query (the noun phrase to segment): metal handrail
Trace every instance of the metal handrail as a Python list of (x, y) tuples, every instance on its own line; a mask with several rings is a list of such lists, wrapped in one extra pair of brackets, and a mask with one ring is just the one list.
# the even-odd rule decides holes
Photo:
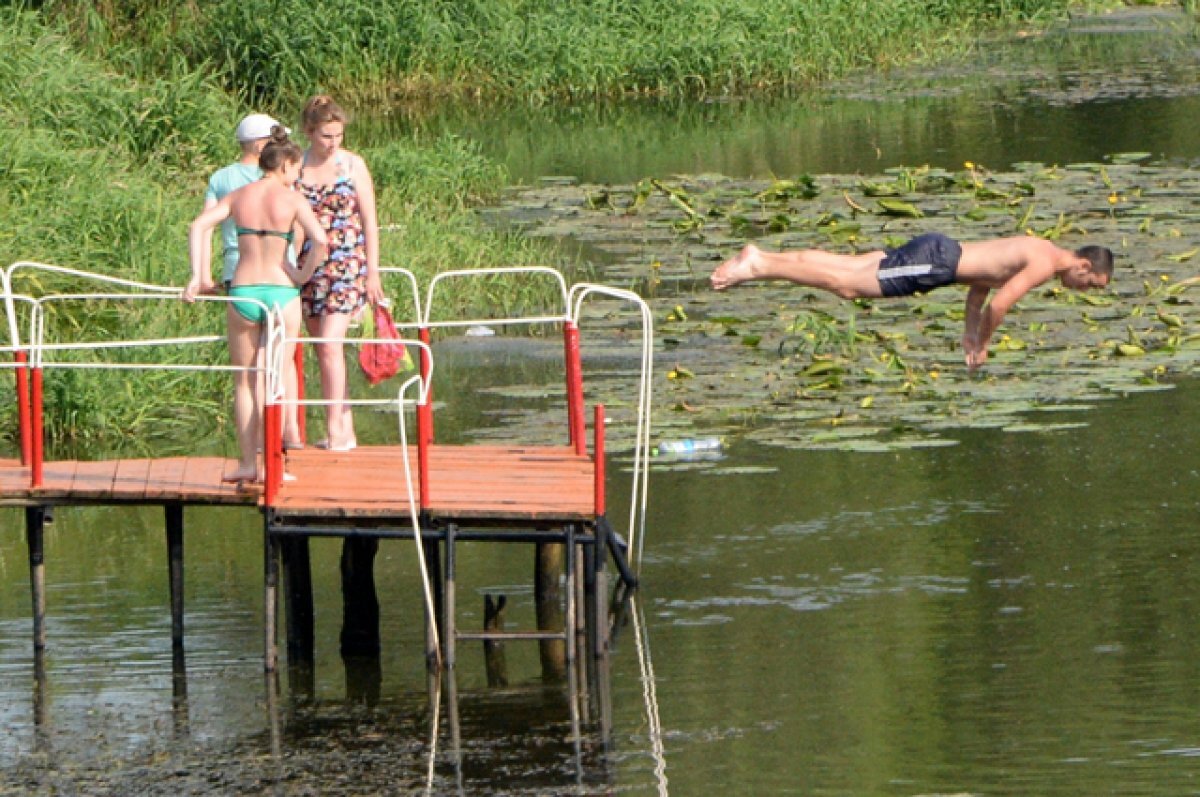
[(639, 310), (642, 322), (641, 363), (635, 432), (634, 459), (628, 533), (628, 542), (635, 569), (639, 569), (644, 542), (647, 510), (650, 448), (650, 408), (653, 361), (653, 318), (648, 304), (637, 294), (627, 290), (587, 283), (580, 283), (572, 286), (570, 293), (570, 320), (578, 326), (584, 302), (592, 296), (604, 296), (632, 302)]
[[(450, 270), (439, 273), (433, 277), (427, 289), (426, 298), (421, 324), (428, 328), (457, 327), (481, 324), (551, 323), (566, 320), (568, 303), (568, 291), (565, 279), (558, 270), (545, 266), (523, 266), (521, 267), (493, 267), (487, 268)], [(431, 322), (431, 314), (434, 303), (435, 290), (439, 283), (453, 279), (501, 275), (503, 274), (537, 274), (551, 277), (558, 285), (563, 310), (562, 314), (513, 319), (503, 318), (483, 318), (470, 320)]]

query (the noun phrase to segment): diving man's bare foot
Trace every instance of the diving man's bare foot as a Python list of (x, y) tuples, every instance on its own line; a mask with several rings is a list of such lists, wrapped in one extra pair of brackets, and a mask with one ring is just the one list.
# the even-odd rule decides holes
[(755, 266), (761, 257), (761, 251), (752, 244), (747, 244), (738, 255), (726, 261), (714, 271), (710, 278), (710, 282), (713, 289), (720, 291), (755, 278)]

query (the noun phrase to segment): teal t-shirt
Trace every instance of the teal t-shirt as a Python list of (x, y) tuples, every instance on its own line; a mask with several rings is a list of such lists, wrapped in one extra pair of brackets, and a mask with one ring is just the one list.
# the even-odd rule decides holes
[[(257, 165), (250, 166), (235, 162), (215, 172), (210, 179), (205, 197), (206, 203), (210, 198), (219, 201), (235, 190), (256, 181), (262, 177), (263, 173)], [(226, 283), (232, 281), (238, 260), (238, 241), (235, 222), (230, 217), (221, 223), (221, 235), (223, 246), (223, 260), (222, 281)]]

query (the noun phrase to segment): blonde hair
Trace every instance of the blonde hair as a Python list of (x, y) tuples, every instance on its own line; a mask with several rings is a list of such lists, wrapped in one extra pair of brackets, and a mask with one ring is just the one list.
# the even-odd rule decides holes
[(310, 134), (315, 130), (325, 124), (336, 121), (345, 124), (349, 121), (346, 112), (328, 95), (316, 95), (307, 102), (303, 110), (301, 119), (303, 128), (306, 134)]

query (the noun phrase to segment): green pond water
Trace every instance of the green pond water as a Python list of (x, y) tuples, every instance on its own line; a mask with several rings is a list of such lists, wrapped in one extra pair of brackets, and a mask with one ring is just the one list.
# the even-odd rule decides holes
[[(783, 411), (722, 430), (726, 444), (716, 459), (659, 460), (651, 481), (642, 587), (620, 626), (611, 662), (612, 735), (573, 739), (562, 687), (542, 684), (535, 647), (508, 645), (509, 687), (489, 688), (479, 649), (460, 647), (457, 745), (425, 679), (418, 575), (411, 541), (384, 542), (377, 561), (384, 652), (377, 662), (344, 662), (337, 653), (341, 611), (335, 539), (313, 542), (317, 641), (312, 676), (283, 671), (278, 696), (262, 675), (262, 521), (250, 510), (188, 510), (186, 660), (172, 661), (162, 511), (61, 508), (46, 536), (49, 647), (41, 663), (31, 655), (28, 575), (21, 514), (5, 509), (0, 559), (0, 794), (433, 794), (1176, 795), (1200, 792), (1200, 544), (1193, 533), (1200, 487), (1192, 434), (1200, 422), (1199, 387), (1186, 356), (1152, 392), (1122, 382), (1063, 408), (1061, 425), (1022, 411), (1005, 428), (965, 423), (938, 429), (945, 446), (864, 451), (780, 444), (802, 420)], [(1140, 14), (1078, 22), (1070, 34), (990, 48), (967, 68), (839, 85), (816, 99), (571, 113), (533, 110), (492, 117), (466, 110), (423, 123), (477, 136), (525, 180), (552, 174), (616, 186), (659, 174), (720, 172), (732, 178), (880, 172), (892, 166), (928, 163), (956, 170), (966, 158), (1002, 170), (1017, 162), (1095, 162), (1114, 152), (1143, 152), (1186, 172), (1195, 158), (1196, 41), (1172, 16)], [(561, 439), (554, 344), (458, 339), (439, 348), (439, 401), (439, 435), (448, 440)], [(483, 592), (507, 594), (515, 624), (532, 615), (531, 556), (523, 547), (465, 546), (459, 561), (461, 624), (481, 624)], [(628, 414), (618, 403), (613, 422), (612, 516), (623, 530), (628, 492)], [(605, 348), (593, 362), (596, 386), (619, 394), (636, 364), (624, 348)], [(661, 436), (693, 433), (672, 408), (671, 386), (655, 385)], [(658, 370), (707, 357), (703, 336), (681, 336)], [(695, 286), (668, 284), (653, 301), (659, 319)], [(362, 414), (363, 436), (384, 435), (388, 420)], [(744, 388), (746, 405), (762, 402), (758, 386)], [(1012, 366), (998, 368), (1000, 384), (1018, 377)], [(799, 414), (808, 400), (796, 397), (785, 408)]]

